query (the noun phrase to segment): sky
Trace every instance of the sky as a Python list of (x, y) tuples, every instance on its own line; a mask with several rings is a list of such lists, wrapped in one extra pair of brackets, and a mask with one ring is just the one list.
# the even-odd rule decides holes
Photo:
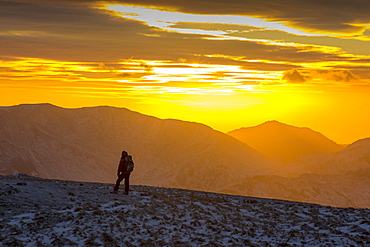
[(338, 143), (347, 144), (370, 136), (370, 6), (370, 0), (306, 0), (213, 0), (189, 1), (169, 0), (82, 1), (58, 0), (0, 0), (0, 106), (7, 106), (20, 104), (49, 103), (68, 108), (104, 105), (121, 107), (162, 118), (172, 118), (203, 123), (224, 132), (260, 124), (266, 121), (273, 120), (318, 131)]

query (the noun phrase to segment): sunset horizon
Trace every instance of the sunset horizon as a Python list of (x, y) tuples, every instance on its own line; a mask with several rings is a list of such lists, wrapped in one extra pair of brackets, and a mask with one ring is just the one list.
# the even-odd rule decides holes
[(15, 105), (4, 106), (0, 106), (0, 108), (3, 108), (32, 105), (36, 106), (49, 105), (60, 108), (70, 110), (77, 109), (90, 108), (109, 107), (129, 110), (130, 111), (164, 120), (177, 120), (192, 123), (202, 124), (212, 128), (214, 130), (219, 131), (223, 133), (228, 134), (231, 132), (246, 129), (258, 127), (270, 123), (276, 123), (282, 126), (288, 126), (294, 128), (304, 129), (308, 128), (314, 132), (318, 132), (326, 137), (330, 140), (340, 145), (345, 146), (353, 143), (360, 140), (365, 139), (370, 137), (365, 137), (357, 139), (352, 142), (344, 143), (337, 142), (336, 140), (332, 139), (321, 132), (304, 125), (300, 126), (281, 121), (275, 119), (271, 119), (254, 124), (250, 125), (238, 126), (234, 128), (225, 130), (218, 129), (206, 123), (198, 121), (169, 117), (159, 117), (151, 114), (147, 114), (137, 111), (124, 107), (120, 106), (104, 105), (92, 105), (73, 107), (66, 107), (46, 102), (40, 103), (34, 102), (36, 103), (22, 103)]
[(0, 200), (1, 246), (306, 246), (370, 246), (370, 0), (97, 0), (0, 0)]
[(254, 126), (273, 120), (293, 126), (306, 127), (319, 132), (339, 144), (348, 144), (370, 136), (370, 117), (368, 108), (370, 104), (370, 31), (369, 3), (360, 0), (336, 2), (318, 0), (308, 2), (280, 0), (246, 1), (192, 1), (188, 2), (139, 0), (135, 1), (102, 1), (86, 0), (77, 2), (56, 0), (51, 1), (39, 0), (33, 1), (12, 0), (0, 3), (0, 50), (0, 106), (26, 104), (47, 103), (66, 108), (90, 107), (104, 105), (123, 108), (164, 119), (169, 118), (202, 123), (225, 133), (239, 128)]

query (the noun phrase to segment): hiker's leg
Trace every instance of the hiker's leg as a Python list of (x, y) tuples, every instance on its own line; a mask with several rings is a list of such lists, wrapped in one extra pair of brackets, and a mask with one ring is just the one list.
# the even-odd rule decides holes
[(128, 173), (125, 177), (125, 194), (128, 195), (129, 191), (129, 181), (130, 173)]
[(124, 178), (124, 174), (122, 173), (117, 179), (116, 183), (114, 187), (114, 191), (118, 191), (120, 183), (121, 183)]

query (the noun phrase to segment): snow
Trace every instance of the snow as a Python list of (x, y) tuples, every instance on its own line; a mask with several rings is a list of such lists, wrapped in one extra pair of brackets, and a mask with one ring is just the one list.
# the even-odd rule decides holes
[(111, 194), (113, 184), (79, 182), (43, 179), (29, 176), (0, 176), (0, 246), (7, 246), (209, 246), (352, 246), (370, 246), (370, 209), (340, 208), (280, 200), (246, 197), (187, 190), (144, 186), (132, 186), (129, 196), (121, 194)]

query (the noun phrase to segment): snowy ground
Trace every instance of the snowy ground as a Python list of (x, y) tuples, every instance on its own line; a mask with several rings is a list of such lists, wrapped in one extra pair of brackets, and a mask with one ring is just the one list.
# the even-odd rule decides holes
[(130, 195), (108, 193), (113, 189), (111, 184), (87, 183), (41, 179), (24, 175), (0, 176), (0, 246), (370, 246), (370, 209), (337, 208), (304, 203), (236, 196), (193, 191), (142, 186), (132, 186)]

